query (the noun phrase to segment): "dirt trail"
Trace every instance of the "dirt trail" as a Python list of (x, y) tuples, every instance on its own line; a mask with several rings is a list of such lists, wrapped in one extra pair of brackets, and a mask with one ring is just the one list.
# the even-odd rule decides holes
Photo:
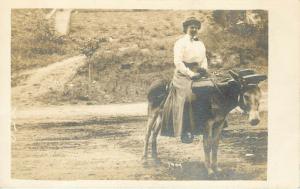
[(20, 74), (28, 77), (20, 82), (18, 86), (12, 88), (12, 102), (14, 107), (28, 105), (37, 104), (34, 98), (39, 97), (51, 91), (59, 91), (63, 90), (64, 84), (74, 77), (78, 69), (78, 68), (82, 67), (85, 63), (85, 55), (79, 55), (74, 57), (58, 62), (52, 64), (48, 66), (37, 69), (31, 70)]

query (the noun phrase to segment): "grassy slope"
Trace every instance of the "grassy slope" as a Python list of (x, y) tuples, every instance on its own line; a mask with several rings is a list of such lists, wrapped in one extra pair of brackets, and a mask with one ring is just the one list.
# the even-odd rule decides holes
[[(41, 48), (55, 49), (52, 51), (43, 55), (32, 52), (32, 42), (36, 36), (28, 35), (28, 32), (24, 33), (24, 30), (29, 30), (34, 27), (29, 25), (37, 21), (32, 19), (41, 12), (41, 10), (29, 11), (34, 13), (22, 19), (21, 15), (28, 14), (28, 11), (20, 11), (13, 12), (12, 21), (12, 58), (12, 67), (13, 72), (19, 70), (49, 64), (49, 63), (72, 55), (78, 53), (79, 44), (70, 39), (75, 39), (83, 42), (90, 38), (111, 37), (111, 41), (102, 44), (100, 49), (91, 57), (90, 62), (93, 63), (93, 78), (94, 82), (88, 88), (88, 68), (87, 66), (80, 70), (75, 78), (65, 86), (64, 92), (59, 94), (54, 92), (43, 98), (54, 104), (58, 104), (57, 99), (62, 103), (86, 103), (87, 100), (89, 104), (101, 103), (144, 101), (147, 88), (153, 80), (160, 77), (171, 78), (174, 69), (172, 48), (175, 41), (182, 33), (181, 23), (184, 18), (192, 15), (200, 18), (203, 22), (203, 26), (201, 30), (200, 37), (204, 42), (209, 52), (218, 53), (223, 57), (223, 64), (219, 67), (210, 66), (212, 71), (218, 71), (223, 76), (228, 69), (241, 67), (245, 68), (250, 67), (261, 73), (267, 73), (267, 55), (263, 54), (255, 45), (255, 35), (246, 37), (239, 36), (224, 30), (213, 21), (211, 11), (165, 11), (127, 12), (80, 11), (76, 14), (72, 14), (71, 34), (60, 43), (50, 41), (47, 46), (43, 45), (43, 40), (34, 43), (35, 47), (39, 43)], [(240, 65), (235, 50), (238, 47), (252, 49), (252, 53), (255, 57), (250, 64)], [(31, 31), (33, 34), (37, 33), (41, 36), (41, 32)], [(29, 41), (30, 43), (19, 43), (19, 41)], [(41, 14), (45, 14), (48, 10), (44, 10)], [(22, 21), (24, 25), (17, 25)]]
[(46, 9), (13, 9), (11, 19), (11, 60), (12, 74), (18, 73), (21, 71), (28, 69), (45, 66), (68, 57), (72, 56), (78, 52), (76, 44), (70, 40), (61, 38), (61, 40), (53, 35), (53, 27), (48, 28), (47, 26), (51, 25), (51, 21), (47, 21), (44, 19), (46, 15), (50, 10)]

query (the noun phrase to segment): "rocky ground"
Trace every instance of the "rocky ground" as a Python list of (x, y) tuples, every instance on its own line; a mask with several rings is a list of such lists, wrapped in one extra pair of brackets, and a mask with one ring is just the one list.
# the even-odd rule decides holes
[(154, 165), (150, 159), (148, 165), (143, 165), (141, 160), (146, 120), (144, 116), (116, 117), (92, 117), (86, 113), (79, 118), (75, 115), (73, 120), (67, 120), (62, 116), (49, 115), (49, 119), (39, 119), (39, 116), (17, 123), (12, 128), (12, 178), (16, 179), (51, 180), (83, 180), (87, 179), (92, 180), (205, 180), (213, 179), (222, 180), (267, 180), (267, 142), (268, 134), (266, 126), (267, 113), (263, 114), (261, 124), (255, 128), (249, 125), (245, 116), (235, 113), (229, 117), (229, 127), (223, 132), (220, 146), (219, 161), (223, 171), (214, 178), (208, 178), (203, 163), (204, 159), (201, 136), (197, 137), (192, 144), (183, 144), (177, 138), (160, 137), (158, 143), (159, 155), (161, 159), (161, 165)]

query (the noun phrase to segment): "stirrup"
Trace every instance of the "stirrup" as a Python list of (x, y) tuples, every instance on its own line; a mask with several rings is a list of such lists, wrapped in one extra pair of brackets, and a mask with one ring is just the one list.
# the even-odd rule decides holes
[(193, 135), (189, 132), (187, 133), (183, 133), (185, 134), (181, 135), (181, 142), (184, 143), (188, 144), (192, 143), (194, 139), (194, 135)]

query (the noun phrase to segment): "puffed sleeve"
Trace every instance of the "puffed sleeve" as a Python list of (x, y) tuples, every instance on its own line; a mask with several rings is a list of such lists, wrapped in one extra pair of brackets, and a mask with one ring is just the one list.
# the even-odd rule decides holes
[(204, 44), (202, 42), (202, 46), (204, 53), (203, 51), (203, 56), (204, 56), (202, 61), (199, 66), (201, 67), (199, 68), (202, 68), (206, 70), (208, 70), (208, 66), (206, 54), (206, 49)]
[(187, 68), (183, 62), (184, 45), (182, 42), (182, 41), (179, 40), (175, 43), (174, 48), (174, 62), (176, 69), (178, 69), (181, 73), (190, 77), (194, 76), (196, 74), (188, 68)]

